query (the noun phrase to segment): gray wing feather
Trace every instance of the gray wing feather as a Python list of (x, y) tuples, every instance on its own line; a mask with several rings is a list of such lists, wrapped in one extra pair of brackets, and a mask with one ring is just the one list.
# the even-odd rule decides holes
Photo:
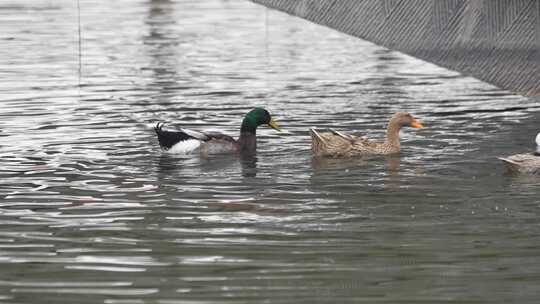
[(209, 136), (205, 133), (188, 129), (181, 128), (180, 131), (195, 139), (201, 140), (202, 141), (206, 141), (210, 139)]

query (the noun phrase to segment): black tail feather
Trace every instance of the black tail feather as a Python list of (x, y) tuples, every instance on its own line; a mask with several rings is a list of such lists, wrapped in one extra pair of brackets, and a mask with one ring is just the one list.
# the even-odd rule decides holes
[(157, 135), (160, 146), (162, 149), (167, 150), (169, 149), (177, 143), (183, 141), (194, 138), (183, 132), (179, 131), (169, 131), (163, 130), (164, 122), (158, 122), (154, 128)]
[(162, 129), (165, 124), (164, 122), (158, 122), (154, 128), (155, 131), (158, 135), (159, 137), (159, 132), (162, 132)]

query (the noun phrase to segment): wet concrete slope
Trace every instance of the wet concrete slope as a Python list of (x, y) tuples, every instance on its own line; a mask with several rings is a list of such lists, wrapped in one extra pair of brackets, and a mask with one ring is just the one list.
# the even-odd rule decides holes
[(540, 91), (540, 1), (528, 0), (400, 0), (251, 0), (257, 3), (312, 21), (381, 45), (474, 77), (519, 94), (538, 96)]

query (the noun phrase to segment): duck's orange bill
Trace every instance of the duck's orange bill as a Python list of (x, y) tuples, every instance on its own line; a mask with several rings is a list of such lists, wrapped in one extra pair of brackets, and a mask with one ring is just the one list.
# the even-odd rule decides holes
[(416, 128), (422, 128), (424, 127), (418, 120), (414, 119), (413, 120), (412, 124), (411, 122), (411, 127)]

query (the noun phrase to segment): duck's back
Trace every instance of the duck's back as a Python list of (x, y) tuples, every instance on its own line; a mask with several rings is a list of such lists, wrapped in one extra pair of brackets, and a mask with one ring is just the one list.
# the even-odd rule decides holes
[(518, 154), (514, 155), (504, 158), (499, 158), (504, 161), (510, 171), (523, 173), (536, 174), (540, 174), (540, 156), (533, 153), (527, 153), (523, 154)]
[(343, 138), (338, 136), (331, 133), (320, 133), (312, 130), (311, 134), (312, 142), (312, 149), (313, 155), (318, 156), (322, 156), (335, 157), (339, 156), (344, 155), (351, 149), (351, 142)]
[(319, 133), (314, 130), (311, 130), (312, 146), (312, 151), (315, 156), (336, 157), (348, 157), (378, 154), (384, 149), (383, 144), (374, 142), (362, 137), (360, 137), (349, 135), (345, 135), (328, 132)]

